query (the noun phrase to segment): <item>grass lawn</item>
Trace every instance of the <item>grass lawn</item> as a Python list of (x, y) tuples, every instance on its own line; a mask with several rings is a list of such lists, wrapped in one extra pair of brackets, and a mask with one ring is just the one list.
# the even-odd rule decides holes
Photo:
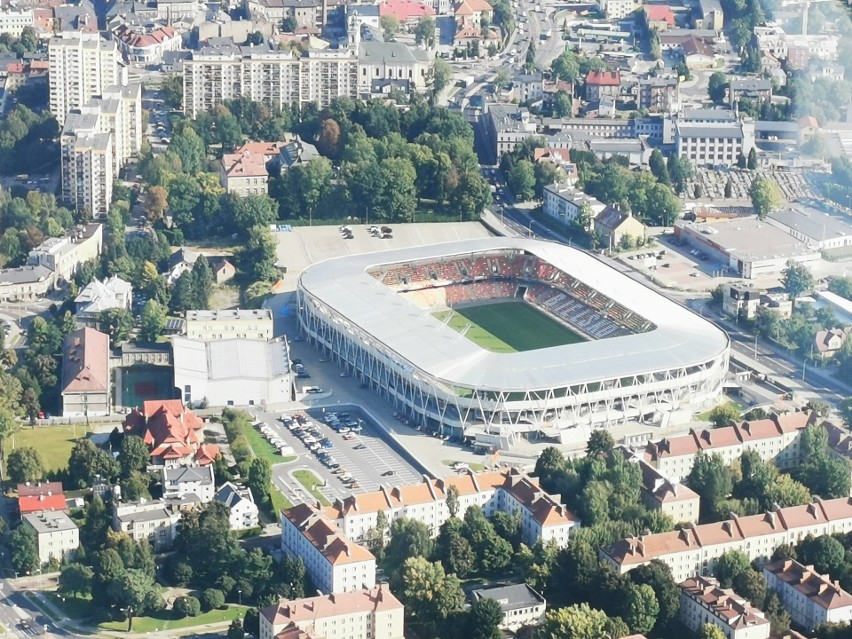
[(14, 448), (32, 447), (37, 449), (47, 471), (56, 471), (66, 468), (71, 451), (76, 440), (85, 437), (88, 433), (86, 426), (78, 423), (76, 427), (72, 425), (66, 426), (41, 426), (33, 428), (25, 426), (10, 438), (10, 444), (6, 452), (7, 456)]
[(279, 454), (278, 450), (267, 441), (260, 432), (249, 424), (242, 426), (241, 430), (256, 457), (267, 459), (271, 465), (289, 461), (293, 461), (296, 457), (283, 457)]
[[(746, 410), (742, 405), (735, 401), (729, 399), (729, 400), (719, 405), (722, 406), (727, 406), (729, 405), (733, 407), (741, 414)], [(697, 421), (710, 421), (710, 415), (715, 408), (714, 407), (697, 415)]]
[(317, 487), (323, 483), (311, 470), (295, 470), (293, 475), (318, 501), (324, 505), (330, 505), (330, 503)]
[(447, 325), (460, 332), (469, 326), (465, 336), (482, 348), (494, 352), (503, 353), (534, 350), (586, 341), (582, 336), (544, 314), (530, 305), (520, 301), (513, 301), (473, 306), (447, 311), (441, 311), (435, 314), (439, 320), (444, 320), (448, 314), (453, 314)]
[(68, 597), (64, 597), (54, 592), (44, 592), (43, 594), (55, 605), (63, 611), (67, 617), (76, 620), (84, 621), (95, 617), (96, 621), (100, 616), (100, 611), (95, 608), (92, 603), (91, 598)]
[[(229, 605), (228, 609), (220, 610), (213, 610), (194, 617), (187, 617), (177, 618), (170, 610), (165, 610), (155, 613), (151, 616), (135, 617), (133, 621), (132, 632), (137, 633), (148, 633), (173, 629), (189, 628), (206, 624), (229, 622), (236, 618), (242, 619), (248, 606)], [(120, 621), (110, 621), (99, 624), (99, 629), (111, 631), (127, 631), (127, 620)]]
[(278, 513), (283, 509), (293, 507), (293, 503), (276, 488), (272, 487), (270, 492), (272, 504), (276, 517), (278, 517)]
[[(484, 472), (485, 468), (484, 464), (478, 463), (462, 462), (468, 465), (472, 471), (477, 472)], [(457, 463), (460, 463), (456, 460), (442, 460), (442, 463), (447, 466), (451, 467)]]

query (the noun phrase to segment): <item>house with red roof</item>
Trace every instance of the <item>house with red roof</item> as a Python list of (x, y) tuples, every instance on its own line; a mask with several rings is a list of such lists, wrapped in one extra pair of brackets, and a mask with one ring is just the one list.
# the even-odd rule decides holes
[(472, 27), (477, 29), (481, 29), (482, 21), (484, 17), (490, 25), (493, 15), (493, 10), (491, 5), (485, 0), (462, 0), (456, 4), (454, 13), (458, 27)]
[(589, 71), (586, 77), (585, 85), (586, 87), (586, 100), (589, 102), (599, 102), (603, 97), (608, 96), (615, 99), (621, 94), (621, 77), (618, 71), (605, 71)]
[(63, 511), (67, 509), (66, 501), (61, 482), (39, 482), (35, 483), (20, 484), (17, 486), (19, 511), (22, 516), (29, 514), (47, 511)]
[(675, 26), (675, 18), (672, 9), (667, 5), (645, 5), (643, 8), (644, 15), (649, 30), (654, 30), (661, 32), (666, 30)]
[(173, 27), (156, 25), (152, 28), (135, 28), (123, 24), (113, 29), (113, 34), (120, 50), (127, 56), (130, 61), (151, 64), (162, 62), (163, 56), (167, 51), (179, 51), (182, 47), (182, 37)]
[(407, 25), (412, 26), (416, 25), (420, 18), (427, 16), (434, 16), (435, 12), (430, 6), (416, 0), (387, 0), (379, 5), (379, 11), (381, 17), (391, 16), (396, 17), (401, 25)]
[(61, 393), (63, 406), (63, 417), (101, 416), (109, 415), (110, 410), (110, 386), (109, 337), (104, 333), (87, 327), (73, 331), (65, 337), (63, 351)]
[(127, 415), (124, 424), (124, 433), (142, 437), (150, 452), (152, 465), (176, 466), (194, 464), (205, 465), (213, 463), (219, 454), (219, 447), (215, 444), (205, 444), (203, 440), (203, 420), (198, 417), (179, 400), (158, 400), (144, 401), (142, 411), (137, 407)]

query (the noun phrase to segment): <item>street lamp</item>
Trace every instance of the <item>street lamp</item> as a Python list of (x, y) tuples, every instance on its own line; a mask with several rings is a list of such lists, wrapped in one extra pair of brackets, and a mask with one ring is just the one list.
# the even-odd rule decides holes
[(242, 590), (240, 589), (238, 589), (238, 601), (240, 606), (242, 605), (241, 600)]

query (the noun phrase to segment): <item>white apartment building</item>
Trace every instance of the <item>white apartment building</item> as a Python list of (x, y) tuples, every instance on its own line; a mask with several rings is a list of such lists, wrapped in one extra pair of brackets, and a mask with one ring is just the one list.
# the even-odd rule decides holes
[(314, 585), (323, 593), (345, 593), (374, 588), (376, 584), (376, 560), (372, 553), (363, 546), (348, 539), (326, 515), (309, 504), (304, 503), (282, 511), (281, 524), (281, 549), (288, 556), (301, 558)]
[(33, 249), (28, 253), (27, 264), (31, 266), (43, 266), (53, 271), (57, 279), (67, 281), (73, 278), (82, 264), (96, 259), (101, 255), (103, 242), (103, 224), (89, 224), (72, 229), (68, 236), (56, 238), (49, 238)]
[(142, 139), (141, 96), (141, 84), (108, 87), (100, 96), (94, 97), (85, 104), (68, 112), (60, 140), (61, 156), (62, 199), (79, 210), (85, 211), (95, 216), (105, 216), (111, 205), (113, 181), (123, 166), (140, 151)]
[(276, 605), (260, 609), (260, 639), (303, 639), (308, 636), (326, 639), (403, 639), (404, 608), (385, 583), (378, 586), (349, 593), (330, 594), (290, 601), (282, 600)]
[(34, 14), (32, 8), (7, 8), (0, 13), (0, 32), (7, 33), (15, 38), (20, 38), (24, 28), (34, 26)]
[(629, 462), (637, 463), (642, 474), (642, 481), (641, 494), (643, 501), (648, 508), (658, 510), (671, 517), (674, 523), (696, 523), (699, 517), (700, 503), (700, 496), (694, 491), (683, 483), (671, 480), (656, 468), (639, 456), (621, 447), (622, 453)]
[(852, 596), (826, 575), (822, 575), (815, 571), (813, 566), (805, 566), (791, 558), (770, 563), (764, 566), (763, 574), (767, 582), (767, 586), (778, 594), (784, 608), (790, 615), (793, 622), (809, 631), (824, 623), (839, 623), (852, 621)]
[(204, 341), (230, 339), (270, 340), (273, 336), (273, 319), (271, 309), (238, 309), (234, 310), (191, 310), (186, 312), (186, 338)]
[(741, 154), (746, 157), (755, 146), (754, 121), (744, 118), (741, 122), (678, 122), (675, 127), (675, 135), (676, 151), (679, 157), (686, 157), (696, 166), (718, 165), (727, 166), (735, 166)]
[(446, 502), (448, 492), (453, 486), (459, 493), (459, 508), (457, 516), (461, 518), (470, 506), (480, 506), (488, 518), (498, 511), (522, 513), (522, 541), (530, 546), (540, 539), (544, 542), (554, 541), (560, 548), (567, 545), (571, 530), (580, 525), (579, 520), (559, 502), (558, 496), (548, 494), (540, 488), (538, 481), (513, 468), (503, 472), (469, 473), (455, 477), (434, 480), (425, 478), (421, 483), (381, 489), (370, 493), (356, 494), (335, 502), (325, 513), (351, 540), (362, 541), (375, 526), (379, 511), (386, 513), (389, 527), (394, 518), (404, 517), (423, 522), (436, 537), (441, 526), (450, 516)]
[(701, 525), (693, 525), (676, 531), (626, 538), (600, 550), (600, 557), (622, 574), (656, 559), (666, 563), (671, 569), (675, 580), (680, 582), (697, 575), (711, 574), (718, 558), (728, 550), (740, 550), (752, 560), (767, 561), (778, 546), (785, 544), (795, 545), (807, 535), (846, 534), (852, 531), (852, 498), (825, 500), (815, 497), (813, 502), (803, 505), (775, 509), (763, 514), (744, 517), (735, 516), (729, 520)]
[(605, 204), (568, 184), (555, 184), (544, 187), (543, 212), (559, 222), (567, 225), (576, 222), (585, 208), (588, 215), (588, 226), (591, 231), (594, 226), (594, 218), (606, 208)]
[(236, 531), (257, 527), (259, 523), (259, 511), (249, 488), (241, 488), (230, 482), (226, 482), (216, 492), (214, 498), (229, 508), (229, 521), (230, 529)]
[(815, 423), (816, 417), (814, 413), (795, 412), (782, 415), (773, 415), (771, 418), (700, 431), (692, 431), (686, 435), (664, 439), (647, 444), (644, 454), (645, 460), (660, 471), (665, 476), (680, 483), (690, 475), (698, 451), (702, 451), (706, 454), (717, 454), (728, 464), (737, 459), (747, 450), (756, 451), (763, 460), (772, 460), (779, 469), (792, 468), (800, 463), (800, 436), (804, 429)]
[(50, 94), (49, 101), (50, 111), (55, 116), (60, 127), (64, 126), (66, 115), (69, 111), (87, 104), (92, 98), (103, 94), (108, 88), (122, 83), (121, 58), (115, 41), (101, 37), (100, 33), (68, 32), (51, 38), (48, 45)]
[(168, 499), (182, 499), (188, 495), (193, 495), (202, 503), (207, 503), (213, 500), (215, 492), (215, 486), (213, 470), (213, 463), (203, 466), (196, 465), (180, 466), (165, 466), (161, 468), (161, 480), (163, 491), (163, 498)]
[(606, 16), (608, 20), (619, 20), (624, 18), (631, 14), (635, 9), (637, 3), (632, 0), (598, 0), (598, 5), (600, 9)]
[[(143, 499), (138, 502), (127, 502), (115, 504), (113, 512), (113, 529), (119, 532), (125, 532), (135, 541), (147, 539), (155, 551), (162, 551), (171, 547), (177, 535), (178, 526), (181, 516), (180, 505), (162, 500), (148, 501)], [(185, 495), (186, 503), (196, 503), (195, 498), (190, 502)]]
[(484, 599), (493, 599), (499, 603), (503, 614), (500, 628), (515, 633), (522, 629), (541, 625), (545, 620), (546, 602), (545, 598), (526, 583), (482, 588), (471, 591), (471, 597), (475, 602)]
[(273, 51), (262, 47), (248, 47), (206, 48), (199, 52), (193, 52), (192, 57), (184, 62), (184, 112), (193, 118), (226, 100), (243, 97), (285, 110), (292, 104), (314, 103), (320, 108), (326, 107), (337, 97), (358, 98), (358, 60), (356, 52), (350, 49), (328, 50), (310, 50), (298, 58), (288, 51)]
[(53, 559), (60, 561), (72, 559), (79, 545), (79, 529), (72, 519), (63, 511), (44, 511), (36, 513), (29, 513), (22, 516), (23, 523), (35, 531), (37, 538), (38, 555), (40, 564), (44, 565)]
[(496, 104), (488, 106), (488, 110), (486, 122), (490, 130), (490, 136), (496, 151), (495, 163), (506, 153), (513, 151), (523, 140), (536, 134), (537, 129), (535, 121), (530, 119), (529, 111), (516, 105)]
[(699, 633), (702, 627), (708, 623), (720, 629), (727, 639), (768, 639), (770, 632), (770, 623), (762, 612), (732, 590), (720, 588), (717, 581), (713, 578), (698, 577), (687, 580), (680, 584), (681, 592), (680, 597), (679, 620), (694, 633)]

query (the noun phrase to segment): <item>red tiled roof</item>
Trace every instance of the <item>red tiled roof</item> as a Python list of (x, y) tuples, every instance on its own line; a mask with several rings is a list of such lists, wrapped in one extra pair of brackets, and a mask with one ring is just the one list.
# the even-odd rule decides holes
[(363, 611), (383, 611), (401, 609), (402, 605), (385, 584), (381, 584), (371, 589), (364, 589), (352, 592), (324, 595), (291, 601), (282, 600), (279, 604), (261, 609), (260, 613), (274, 626), (307, 622), (319, 618), (325, 618), (351, 614)]
[(833, 609), (845, 607), (852, 607), (852, 596), (827, 576), (822, 575), (811, 566), (806, 566), (794, 560), (788, 559), (775, 561), (765, 565), (764, 570), (798, 591), (807, 599), (823, 609)]
[(455, 15), (460, 16), (471, 16), (478, 12), (480, 13), (492, 11), (492, 6), (484, 0), (463, 0), (456, 6)]
[(645, 5), (643, 9), (649, 22), (654, 22), (665, 21), (668, 26), (674, 26), (675, 23), (674, 14), (668, 5)]
[(164, 42), (167, 40), (175, 37), (176, 32), (171, 26), (164, 26), (147, 33), (141, 33), (134, 31), (125, 25), (121, 25), (113, 31), (116, 37), (130, 47), (139, 48), (151, 47)]
[(586, 85), (605, 86), (620, 86), (621, 80), (619, 71), (589, 71), (586, 78)]
[(264, 155), (245, 150), (231, 154), (224, 154), (222, 158), (222, 164), (225, 175), (229, 178), (252, 177), (264, 177), (268, 176), (268, 172), (266, 168), (267, 159)]
[(106, 392), (109, 388), (109, 337), (105, 334), (87, 327), (70, 332), (65, 339), (64, 346), (62, 392), (78, 393), (83, 392)]
[(20, 513), (25, 514), (46, 511), (64, 511), (66, 508), (66, 501), (63, 493), (58, 494), (23, 497), (19, 497), (18, 501)]
[(428, 6), (416, 0), (388, 0), (380, 4), (380, 17), (394, 16), (401, 22), (405, 22), (417, 18), (425, 16), (435, 16), (434, 10)]
[(124, 432), (141, 436), (151, 451), (151, 457), (166, 459), (178, 459), (195, 454), (202, 443), (197, 433), (203, 426), (203, 421), (190, 410), (184, 407), (180, 400), (154, 400), (144, 402), (142, 412), (137, 408), (127, 415), (124, 425)]
[(340, 532), (334, 524), (328, 520), (324, 512), (307, 503), (302, 503), (291, 508), (282, 510), (282, 514), (325, 558), (331, 565), (338, 565), (369, 561), (375, 559), (374, 555), (363, 546), (352, 541)]

